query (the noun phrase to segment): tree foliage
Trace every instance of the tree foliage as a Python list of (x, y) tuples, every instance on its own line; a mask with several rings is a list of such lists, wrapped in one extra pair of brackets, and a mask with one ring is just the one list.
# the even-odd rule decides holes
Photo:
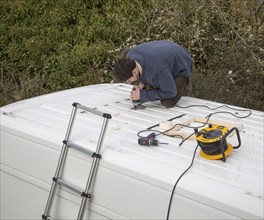
[(0, 57), (1, 85), (0, 90), (1, 96), (0, 105), (38, 95), (69, 88), (98, 83), (105, 83), (113, 80), (112, 73), (114, 61), (120, 54), (122, 50), (150, 40), (167, 39), (180, 43), (191, 52), (194, 60), (193, 80), (194, 86), (192, 96), (201, 98), (260, 110), (264, 111), (264, 62), (264, 25), (263, 0), (234, 0), (230, 1), (216, 0), (193, 0), (187, 1), (161, 0), (88, 0), (42, 0), (38, 1), (30, 0), (6, 0), (0, 2)]

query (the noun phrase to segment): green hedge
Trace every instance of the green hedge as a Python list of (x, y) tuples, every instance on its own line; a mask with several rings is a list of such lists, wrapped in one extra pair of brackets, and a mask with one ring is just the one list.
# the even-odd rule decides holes
[(263, 7), (264, 1), (254, 0), (234, 0), (230, 1), (214, 0), (194, 0), (186, 1), (164, 0), (96, 0), (92, 1), (82, 0), (39, 0), (13, 0), (0, 2), (0, 34), (1, 96), (0, 105), (4, 105), (21, 99), (69, 88), (92, 84), (109, 82), (113, 80), (112, 71), (114, 62), (123, 49), (147, 41), (159, 39), (170, 39), (183, 45), (192, 53), (194, 61), (193, 81), (194, 87), (192, 96), (264, 111), (264, 73), (263, 69), (264, 47), (264, 29), (263, 24), (264, 18)]

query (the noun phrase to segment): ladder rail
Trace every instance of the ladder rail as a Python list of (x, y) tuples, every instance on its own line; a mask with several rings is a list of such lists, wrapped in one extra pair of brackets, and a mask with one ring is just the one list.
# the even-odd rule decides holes
[[(94, 157), (93, 160), (90, 171), (85, 191), (86, 194), (90, 194), (90, 191), (93, 180), (97, 172), (97, 170), (99, 162), (100, 157)], [(96, 154), (99, 155), (100, 149), (105, 135), (106, 129), (108, 125), (108, 119), (110, 118), (104, 118), (104, 119), (98, 142), (96, 150)], [(87, 201), (87, 197), (83, 197), (79, 211), (78, 218), (76, 219), (80, 220), (84, 218), (83, 217)]]
[[(51, 187), (45, 210), (43, 216), (49, 216), (56, 192), (57, 186), (57, 182), (55, 181), (53, 181)], [(60, 176), (60, 173), (63, 166), (65, 162), (66, 157), (68, 150), (68, 146), (65, 144), (63, 144), (59, 159), (55, 173), (54, 177), (57, 178)], [(77, 109), (76, 107), (73, 107), (68, 125), (65, 137), (65, 140), (68, 140), (70, 137), (74, 121), (76, 117)]]
[[(89, 179), (87, 183), (86, 188), (85, 190), (86, 194), (90, 194), (90, 189), (94, 178), (97, 171), (97, 169), (99, 162), (99, 158), (94, 158), (91, 169), (88, 179)], [(77, 220), (82, 220), (84, 215), (85, 210), (88, 198), (87, 197), (83, 197), (81, 203), (79, 210), (79, 211), (78, 215)]]

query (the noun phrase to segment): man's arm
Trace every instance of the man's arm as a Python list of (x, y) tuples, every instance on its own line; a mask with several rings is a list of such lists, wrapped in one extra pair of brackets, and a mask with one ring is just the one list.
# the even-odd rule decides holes
[(166, 69), (164, 69), (157, 77), (155, 80), (155, 87), (157, 88), (150, 90), (140, 90), (140, 101), (143, 103), (149, 101), (163, 100), (175, 97), (177, 93), (176, 85), (175, 84), (174, 80), (170, 72)]

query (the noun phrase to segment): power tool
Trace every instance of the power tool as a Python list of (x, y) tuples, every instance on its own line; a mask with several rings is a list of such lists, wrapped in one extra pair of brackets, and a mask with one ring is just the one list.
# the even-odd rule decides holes
[(136, 109), (141, 109), (142, 106), (140, 100), (132, 100), (132, 105), (133, 105), (131, 109), (138, 110)]
[(150, 146), (157, 146), (159, 144), (169, 144), (167, 143), (162, 143), (155, 139), (156, 138), (156, 134), (155, 133), (151, 133), (146, 137), (139, 137), (138, 139), (138, 143), (139, 145)]
[[(195, 133), (197, 142), (201, 149), (200, 154), (203, 158), (207, 159), (212, 160), (222, 159), (223, 162), (226, 162), (226, 157), (230, 155), (233, 150), (239, 148), (241, 144), (241, 141), (238, 129), (234, 127), (229, 130), (228, 127), (220, 125), (215, 125), (209, 124), (209, 126), (198, 131), (198, 129), (195, 129)], [(236, 133), (238, 141), (238, 146), (233, 146), (226, 141), (227, 136), (229, 135), (234, 131), (236, 131)]]

